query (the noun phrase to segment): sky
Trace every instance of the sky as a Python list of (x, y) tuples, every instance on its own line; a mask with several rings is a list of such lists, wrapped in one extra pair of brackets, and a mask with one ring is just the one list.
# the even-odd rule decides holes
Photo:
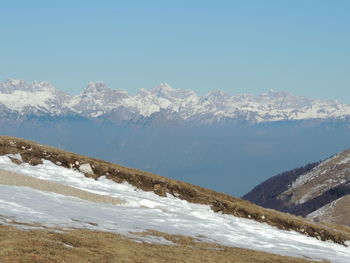
[(191, 89), (202, 95), (214, 90), (222, 90), (230, 94), (246, 93), (259, 94), (272, 89), (315, 98), (336, 99), (350, 104), (350, 1), (344, 0), (228, 0), (180, 0), (174, 1), (158, 0), (99, 1), (83, 0), (30, 0), (0, 0), (0, 81), (10, 78), (32, 81), (49, 81), (58, 88), (72, 94), (77, 94), (85, 88), (88, 82), (102, 80), (112, 89), (124, 89), (134, 93), (141, 88), (150, 89), (164, 82), (178, 89)]

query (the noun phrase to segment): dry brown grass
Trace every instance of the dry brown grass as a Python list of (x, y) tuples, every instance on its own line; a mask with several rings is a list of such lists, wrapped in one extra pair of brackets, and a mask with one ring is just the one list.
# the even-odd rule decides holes
[(317, 216), (315, 219), (319, 221), (333, 223), (331, 224), (346, 225), (350, 225), (350, 194), (342, 197), (331, 203), (331, 204), (325, 211), (325, 212)]
[(12, 153), (13, 154), (20, 153), (24, 161), (33, 165), (41, 163), (43, 158), (63, 166), (75, 169), (79, 169), (79, 165), (85, 163), (89, 163), (92, 167), (94, 173), (85, 175), (96, 179), (103, 175), (112, 180), (119, 183), (126, 181), (138, 188), (147, 191), (152, 191), (160, 196), (164, 196), (168, 193), (193, 203), (207, 204), (216, 212), (220, 212), (246, 218), (250, 218), (260, 222), (264, 222), (282, 229), (289, 230), (293, 230), (303, 234), (325, 240), (331, 240), (338, 243), (343, 244), (345, 240), (350, 240), (350, 229), (345, 227), (341, 230), (331, 225), (317, 224), (303, 218), (260, 207), (247, 201), (190, 184), (170, 179), (143, 171), (125, 167), (100, 160), (72, 153), (67, 152), (51, 147), (42, 145), (26, 140), (4, 136), (0, 136), (0, 155)]
[(176, 244), (170, 246), (166, 245), (143, 243), (136, 242), (128, 238), (117, 234), (84, 230), (77, 230), (61, 232), (54, 231), (49, 229), (45, 230), (20, 230), (10, 226), (0, 226), (0, 263), (44, 263), (49, 262), (56, 263), (88, 263), (86, 262), (111, 263), (115, 262), (122, 263), (167, 263), (172, 262), (205, 263), (214, 262), (227, 263), (231, 262), (240, 263), (305, 263), (316, 262), (307, 260), (281, 256), (267, 253), (244, 249), (227, 247), (206, 243), (199, 242), (189, 237), (171, 235), (153, 231), (149, 231), (143, 235), (161, 236), (171, 241)]
[[(307, 195), (307, 199), (304, 201), (306, 202), (320, 196), (325, 193), (329, 189), (330, 181), (334, 180), (334, 178), (338, 178), (336, 181), (347, 180), (349, 174), (345, 172), (350, 168), (350, 164), (347, 162), (343, 162), (347, 157), (350, 153), (350, 148), (334, 156), (326, 161), (319, 164), (315, 172), (317, 176), (313, 176), (311, 180), (309, 180), (298, 186), (294, 188), (289, 189), (280, 196), (285, 197), (290, 196), (291, 199), (287, 201), (291, 205), (295, 205), (300, 200)], [(313, 189), (317, 189), (317, 191), (312, 191)], [(334, 188), (337, 185), (333, 185)]]

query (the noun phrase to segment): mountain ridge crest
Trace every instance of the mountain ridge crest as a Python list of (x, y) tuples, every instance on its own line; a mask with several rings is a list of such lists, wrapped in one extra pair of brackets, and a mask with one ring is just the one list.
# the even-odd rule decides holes
[(180, 118), (183, 122), (198, 123), (215, 123), (223, 121), (245, 121), (254, 123), (293, 120), (324, 119), (334, 119), (345, 118), (350, 115), (350, 105), (341, 103), (335, 100), (326, 100), (312, 99), (302, 96), (296, 96), (287, 92), (270, 90), (269, 92), (258, 95), (246, 94), (230, 95), (221, 90), (215, 90), (203, 96), (198, 95), (192, 90), (175, 89), (165, 82), (152, 89), (140, 89), (135, 95), (120, 89), (116, 90), (109, 87), (103, 81), (89, 82), (86, 88), (79, 95), (72, 95), (57, 89), (47, 81), (29, 83), (23, 80), (8, 79), (0, 85), (0, 104), (13, 115), (22, 116), (34, 115), (39, 116), (57, 116), (78, 115), (89, 119), (101, 118), (113, 115), (113, 119), (121, 119), (119, 115), (121, 108), (124, 115), (132, 116), (132, 120), (148, 118), (152, 120), (152, 115), (164, 111), (168, 113), (167, 119)]

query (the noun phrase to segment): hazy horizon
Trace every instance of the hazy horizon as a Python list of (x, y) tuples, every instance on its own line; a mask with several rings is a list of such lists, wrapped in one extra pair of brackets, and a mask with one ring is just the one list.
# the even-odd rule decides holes
[(29, 80), (45, 80), (71, 94), (76, 94), (90, 81), (102, 80), (115, 89), (124, 89), (132, 93), (141, 88), (153, 88), (163, 81), (177, 88), (194, 90), (199, 94), (205, 94), (212, 90), (222, 90), (229, 94), (239, 94), (244, 93), (259, 94), (270, 89), (279, 90), (314, 98), (327, 99), (341, 99), (345, 103), (350, 103), (350, 36), (347, 32), (350, 25), (350, 2), (345, 0), (333, 1), (324, 0), (320, 1), (259, 1), (255, 0), (243, 1), (185, 1), (167, 2), (154, 0), (148, 1), (106, 1), (102, 3), (93, 1), (70, 1), (64, 0), (57, 2), (38, 0), (29, 1), (15, 0), (2, 3), (0, 14), (0, 31), (2, 38), (0, 49), (0, 79), (13, 78)]

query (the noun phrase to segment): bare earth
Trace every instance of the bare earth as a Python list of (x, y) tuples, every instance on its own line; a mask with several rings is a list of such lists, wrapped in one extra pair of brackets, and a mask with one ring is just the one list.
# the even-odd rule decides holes
[(72, 187), (53, 182), (48, 181), (35, 178), (28, 176), (18, 174), (4, 170), (0, 170), (0, 184), (5, 185), (18, 186), (29, 187), (37, 190), (51, 192), (67, 196), (71, 196), (84, 200), (100, 203), (119, 204), (125, 203), (123, 200), (107, 196), (92, 193)]

